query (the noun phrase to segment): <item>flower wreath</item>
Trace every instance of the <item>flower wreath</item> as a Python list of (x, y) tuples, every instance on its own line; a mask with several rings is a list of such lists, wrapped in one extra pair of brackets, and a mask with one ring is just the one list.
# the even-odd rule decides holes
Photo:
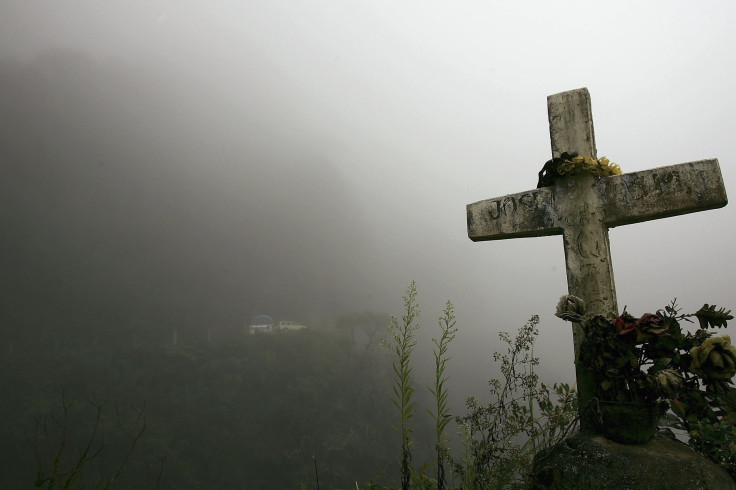
[(618, 165), (609, 161), (605, 156), (597, 159), (587, 156), (578, 156), (577, 153), (568, 153), (564, 152), (561, 156), (548, 161), (539, 173), (539, 179), (537, 188), (539, 188), (553, 185), (557, 178), (588, 173), (595, 176), (604, 177), (616, 175), (623, 173)]

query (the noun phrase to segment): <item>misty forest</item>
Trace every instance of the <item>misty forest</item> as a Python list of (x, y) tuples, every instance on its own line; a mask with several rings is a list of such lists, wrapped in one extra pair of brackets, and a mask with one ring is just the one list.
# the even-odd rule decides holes
[[(447, 302), (443, 320), (423, 317), (423, 331), (418, 333), (420, 310), (415, 288), (408, 306), (402, 290), (384, 291), (365, 259), (387, 238), (370, 234), (335, 165), (300, 143), (279, 144), (278, 129), (259, 119), (228, 115), (229, 103), (190, 81), (157, 85), (156, 70), (93, 59), (76, 51), (55, 49), (26, 62), (7, 57), (0, 62), (2, 172), (0, 211), (4, 236), (2, 247), (1, 409), (3, 413), (0, 488), (224, 488), (397, 488), (400, 478), (435, 478), (437, 449), (459, 451), (457, 432), (464, 426), (468, 438), (485, 408), (475, 399), (475, 412), (462, 421), (466, 392), (449, 392), (447, 363), (453, 356), (451, 342), (457, 329), (451, 303)], [(448, 477), (469, 462), (441, 453)], [(223, 118), (234, 117), (246, 128), (236, 134), (222, 134)], [(573, 402), (546, 437), (572, 422)], [(409, 361), (419, 337), (425, 347)], [(518, 443), (521, 429), (503, 436)], [(538, 392), (543, 406), (554, 394)], [(531, 450), (514, 464), (528, 464)], [(569, 400), (568, 386), (556, 393)], [(274, 323), (262, 332), (262, 318)]]
[[(384, 313), (344, 311), (362, 277), (338, 250), (360, 248), (360, 227), (350, 227), (351, 204), (341, 187), (338, 173), (313, 153), (273, 152), (272, 133), (246, 130), (230, 142), (226, 135), (192, 133), (189, 123), (222, 111), (216, 95), (201, 93), (197, 87), (156, 86), (156, 79), (127, 78), (129, 67), (96, 62), (76, 52), (50, 52), (27, 64), (5, 58), (0, 65), (2, 174), (0, 211), (3, 231), (2, 259), (2, 441), (0, 487), (31, 488), (40, 464), (52, 466), (64, 443), (63, 466), (91, 443), (90, 454), (100, 450), (83, 474), (91, 487), (113, 476), (134, 441), (136, 443), (114, 488), (296, 488), (300, 481), (314, 482), (315, 462), (327, 487), (378, 478), (390, 467), (392, 439), (388, 374), (391, 366), (379, 344), (389, 320)], [(308, 325), (307, 329), (268, 335), (248, 335), (249, 318), (260, 313)], [(259, 163), (235, 180), (223, 180), (220, 175), (245, 155)], [(201, 106), (182, 108), (176, 99), (191, 96), (186, 90), (197, 92)], [(194, 160), (208, 163), (199, 169), (188, 165)], [(282, 179), (285, 173), (304, 173), (296, 178)]]

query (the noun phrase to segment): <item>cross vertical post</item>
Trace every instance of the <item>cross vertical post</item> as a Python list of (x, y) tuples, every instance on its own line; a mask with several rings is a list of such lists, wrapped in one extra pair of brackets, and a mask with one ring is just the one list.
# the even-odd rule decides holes
[[(618, 316), (617, 305), (607, 226), (602, 219), (606, 210), (601, 208), (602, 202), (597, 198), (595, 190), (597, 177), (587, 174), (556, 180), (555, 185), (555, 195), (567, 197), (558, 201), (560, 215), (565, 217), (566, 224), (563, 235), (569, 293), (585, 300), (587, 313), (609, 316)], [(549, 124), (553, 158), (567, 152), (597, 159), (590, 96), (585, 88), (548, 96)], [(576, 341), (576, 359), (579, 345)]]
[[(586, 174), (556, 180), (554, 194), (569, 197), (558, 201), (558, 216), (565, 216), (566, 222), (563, 233), (568, 293), (583, 299), (586, 306), (586, 314), (598, 314), (615, 317), (618, 313), (607, 225), (595, 217), (604, 215), (599, 202), (595, 195), (595, 176)], [(550, 137), (553, 158), (560, 157), (562, 153), (572, 153), (597, 159), (590, 93), (585, 88), (548, 96), (547, 100)], [(581, 430), (588, 432), (593, 431), (595, 422), (588, 408), (595, 388), (592, 374), (579, 362), (581, 345), (585, 337), (583, 326), (579, 323), (573, 323), (572, 328), (578, 399)]]

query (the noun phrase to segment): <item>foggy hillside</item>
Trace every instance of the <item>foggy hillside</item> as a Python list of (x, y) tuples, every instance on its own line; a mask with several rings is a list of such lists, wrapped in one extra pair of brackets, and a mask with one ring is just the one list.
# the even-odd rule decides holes
[[(79, 407), (72, 431), (81, 441), (94, 414), (85, 403), (96, 393), (128, 413), (145, 404), (150, 427), (133, 456), (127, 489), (154, 483), (160, 458), (168, 457), (163, 488), (281, 488), (312, 480), (314, 454), (325, 472), (324, 486), (347, 488), (383, 476), (388, 483), (399, 475), (389, 352), (379, 345), (389, 313), (401, 317), (403, 288), (416, 279), (421, 316), (413, 362), (418, 411), (417, 450), (432, 448), (425, 426), (438, 317), (448, 298), (456, 307), (458, 334), (447, 352), (451, 415), (463, 415), (466, 396), (488, 397), (488, 380), (499, 374), (492, 353), (500, 348), (499, 331), (515, 332), (531, 315), (540, 314), (539, 373), (545, 383), (574, 382), (571, 326), (553, 315), (556, 302), (568, 289), (562, 236), (474, 243), (467, 238), (466, 204), (533, 188), (550, 151), (546, 96), (586, 86), (591, 92), (597, 150), (627, 172), (718, 157), (727, 191), (734, 191), (736, 154), (732, 136), (736, 77), (736, 3), (688, 4), (597, 2), (281, 2), (75, 1), (7, 0), (0, 3), (0, 380), (1, 466), (17, 470), (13, 476), (0, 471), (0, 487), (23, 488), (34, 479), (34, 420), (59, 408), (63, 393)], [(734, 308), (732, 252), (736, 207), (618, 227), (609, 233), (619, 309), (638, 315), (677, 301), (688, 312), (705, 303)], [(309, 325), (293, 336), (246, 336), (242, 330), (253, 314)], [(110, 443), (102, 467), (124, 448), (113, 410), (104, 419)]]
[(100, 324), (162, 321), (185, 326), (240, 327), (250, 315), (262, 313), (306, 322), (318, 315), (338, 312), (369, 287), (354, 266), (366, 237), (359, 216), (333, 163), (311, 149), (286, 141), (276, 146), (272, 121), (262, 120), (240, 107), (234, 134), (220, 134), (206, 119), (224, 117), (233, 111), (232, 103), (182, 78), (170, 85), (156, 84), (156, 77), (141, 66), (134, 71), (111, 60), (96, 62), (79, 52), (51, 51), (26, 64), (7, 58), (0, 64), (2, 179), (0, 192), (3, 238), (1, 245), (4, 316), (20, 326), (31, 319), (41, 324), (65, 319), (70, 327), (95, 330)]

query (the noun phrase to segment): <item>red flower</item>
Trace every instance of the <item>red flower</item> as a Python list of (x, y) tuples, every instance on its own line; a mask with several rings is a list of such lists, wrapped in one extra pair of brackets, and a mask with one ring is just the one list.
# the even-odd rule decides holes
[(668, 329), (668, 325), (663, 322), (661, 317), (655, 314), (645, 313), (636, 323), (637, 328), (641, 329), (644, 333), (657, 334), (657, 335), (662, 333)]
[(637, 331), (637, 342), (642, 342), (651, 339), (653, 336), (662, 334), (668, 330), (669, 326), (661, 317), (655, 314), (645, 313), (635, 324)]
[(625, 335), (635, 331), (636, 329), (636, 324), (627, 324), (625, 320), (620, 316), (615, 318), (613, 322), (614, 327), (619, 335)]

